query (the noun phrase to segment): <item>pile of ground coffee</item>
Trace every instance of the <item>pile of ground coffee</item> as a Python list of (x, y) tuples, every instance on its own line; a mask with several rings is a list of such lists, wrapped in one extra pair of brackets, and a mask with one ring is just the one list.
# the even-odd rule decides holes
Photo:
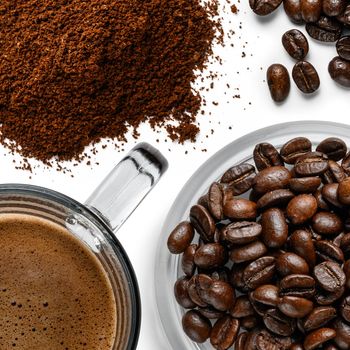
[[(218, 32), (218, 23), (214, 21), (215, 7), (211, 4), (202, 4), (200, 0), (30, 0), (21, 1), (1, 0), (0, 8), (0, 142), (27, 157), (34, 157), (45, 162), (54, 157), (60, 160), (79, 158), (85, 146), (97, 142), (102, 138), (113, 138), (123, 140), (128, 129), (137, 127), (141, 122), (149, 121), (152, 126), (164, 126), (172, 138), (180, 140), (194, 139), (198, 129), (193, 123), (201, 104), (201, 97), (190, 87), (196, 77), (194, 71), (203, 69), (212, 51), (212, 44)], [(168, 121), (178, 121), (177, 126), (169, 126)]]

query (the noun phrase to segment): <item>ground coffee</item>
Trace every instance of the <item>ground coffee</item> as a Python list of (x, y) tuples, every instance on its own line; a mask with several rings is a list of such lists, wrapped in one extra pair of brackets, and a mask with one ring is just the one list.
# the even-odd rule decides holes
[[(195, 79), (194, 69), (202, 70), (212, 51), (212, 44), (219, 26), (213, 19), (216, 9), (215, 3), (201, 4), (200, 0), (43, 0), (29, 0), (18, 2), (3, 0), (0, 5), (0, 142), (27, 157), (34, 157), (45, 162), (54, 157), (65, 160), (79, 157), (86, 146), (103, 138), (115, 138), (122, 141), (130, 127), (135, 128), (143, 121), (149, 121), (152, 127), (165, 126), (172, 139), (182, 141), (195, 138), (198, 128), (193, 123), (201, 104), (201, 97), (190, 87)], [(172, 120), (177, 121), (179, 126), (165, 125)]]

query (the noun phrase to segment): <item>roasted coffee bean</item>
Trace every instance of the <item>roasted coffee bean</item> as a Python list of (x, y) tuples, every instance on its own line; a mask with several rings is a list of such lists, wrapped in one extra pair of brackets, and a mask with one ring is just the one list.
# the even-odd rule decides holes
[(342, 316), (345, 321), (350, 322), (350, 296), (346, 296), (348, 297), (344, 298), (341, 304), (340, 311)]
[(197, 305), (201, 307), (206, 307), (209, 305), (208, 304), (205, 300), (205, 296), (210, 287), (213, 282), (213, 280), (208, 276), (204, 274), (199, 274), (194, 276), (189, 280), (187, 288), (190, 299)]
[(276, 268), (278, 273), (282, 276), (284, 276), (296, 274), (308, 274), (309, 272), (309, 268), (308, 264), (305, 259), (296, 254), (290, 252), (286, 252), (279, 255), (276, 260)]
[(279, 310), (286, 315), (292, 318), (302, 318), (309, 314), (312, 310), (313, 308), (313, 302), (305, 298), (292, 296), (285, 296), (280, 299), (278, 306)]
[(210, 187), (208, 193), (208, 207), (210, 212), (215, 219), (220, 221), (224, 218), (223, 209), (224, 190), (221, 184), (214, 182)]
[(247, 332), (242, 332), (244, 333), (239, 334), (234, 344), (234, 349), (237, 350), (248, 350), (248, 348), (246, 346), (247, 342), (248, 334)]
[(193, 341), (198, 343), (202, 343), (206, 341), (210, 336), (212, 328), (210, 321), (199, 313), (198, 311), (192, 310), (185, 313), (182, 319), (182, 323), (183, 329), (187, 336)]
[(308, 42), (306, 38), (303, 33), (296, 29), (294, 29), (287, 31), (282, 37), (282, 43), (285, 49), (291, 57), (297, 60), (302, 60), (307, 54), (309, 50), (309, 47)]
[(215, 281), (220, 280), (225, 282), (229, 282), (230, 276), (230, 270), (228, 267), (224, 266), (224, 267), (216, 269), (210, 273), (210, 276), (214, 282)]
[(343, 159), (341, 165), (345, 172), (349, 175), (350, 173), (350, 153), (349, 151)]
[(266, 193), (260, 198), (258, 199), (257, 204), (257, 208), (260, 209), (267, 209), (273, 207), (282, 207), (288, 204), (288, 203), (294, 196), (293, 192), (287, 189), (278, 189)]
[(350, 178), (345, 178), (344, 180), (339, 183), (337, 194), (339, 202), (345, 205), (350, 205)]
[(280, 151), (281, 156), (284, 161), (288, 164), (294, 164), (298, 158), (302, 156), (303, 155), (307, 154), (312, 151), (311, 150), (312, 145), (310, 140), (304, 137), (298, 137), (288, 141), (288, 142), (283, 145)]
[(323, 289), (329, 292), (334, 292), (345, 286), (346, 277), (341, 267), (336, 263), (332, 261), (325, 261), (315, 266), (314, 271), (314, 275), (317, 282)]
[(255, 315), (255, 312), (251, 303), (247, 295), (242, 295), (237, 298), (235, 303), (233, 307), (229, 310), (230, 315), (235, 318), (241, 318)]
[(194, 261), (196, 265), (200, 268), (205, 269), (212, 269), (223, 266), (227, 260), (227, 253), (225, 248), (219, 243), (208, 243), (199, 247), (196, 251), (194, 257)]
[(222, 230), (221, 237), (223, 241), (229, 242), (233, 244), (239, 244), (237, 245), (247, 244), (256, 241), (260, 235), (262, 231), (262, 227), (259, 223), (246, 221), (241, 221), (243, 222), (238, 222), (232, 223), (228, 225)]
[[(283, 350), (289, 350), (292, 342), (291, 337), (283, 337), (277, 336), (265, 330), (260, 330), (255, 332), (257, 333), (253, 336), (254, 342), (253, 344), (249, 344), (247, 348), (245, 349), (249, 349), (266, 350), (274, 349)], [(254, 344), (255, 342), (255, 346), (254, 348)]]
[(196, 307), (196, 304), (193, 302), (188, 293), (188, 288), (189, 278), (185, 276), (183, 276), (177, 280), (174, 286), (174, 291), (175, 297), (179, 305), (183, 306), (182, 307), (191, 309)]
[(264, 256), (250, 263), (245, 269), (243, 273), (243, 280), (246, 286), (251, 289), (255, 289), (261, 285), (266, 284), (270, 282), (274, 276), (275, 270), (275, 258), (271, 256)]
[(345, 60), (350, 60), (350, 36), (348, 35), (340, 38), (336, 44), (336, 46), (337, 52), (340, 57)]
[(324, 140), (317, 146), (316, 151), (320, 152), (327, 155), (329, 159), (333, 160), (334, 161), (338, 161), (342, 159), (346, 154), (347, 150), (347, 147), (343, 140), (340, 139), (335, 137), (331, 137)]
[(242, 292), (246, 292), (248, 289), (245, 288), (245, 285), (243, 279), (243, 273), (246, 266), (246, 264), (234, 264), (231, 269), (230, 274), (229, 283), (230, 281), (231, 285)]
[(207, 304), (212, 306), (217, 310), (222, 311), (226, 311), (230, 309), (234, 305), (235, 301), (235, 292), (233, 288), (232, 288), (230, 284), (223, 281), (213, 281), (210, 285), (208, 289), (204, 290), (201, 296), (202, 296), (203, 300), (207, 302)]
[(167, 244), (169, 251), (173, 254), (179, 254), (185, 251), (188, 246), (190, 245), (192, 240), (193, 240), (194, 234), (194, 230), (190, 222), (184, 221), (177, 225), (173, 231), (171, 233), (168, 239)]
[(321, 191), (322, 195), (323, 198), (329, 203), (334, 206), (338, 208), (342, 208), (345, 206), (339, 202), (338, 197), (338, 190), (339, 184), (337, 183), (331, 183), (333, 184), (328, 184), (324, 185)]
[(232, 346), (238, 334), (240, 325), (239, 320), (235, 319), (228, 315), (226, 315), (218, 320), (214, 325), (211, 332), (210, 338), (210, 342), (215, 349), (222, 350), (226, 350)]
[(336, 332), (336, 336), (334, 340), (338, 347), (343, 350), (349, 350), (350, 348), (350, 325), (346, 323), (339, 318), (334, 322), (333, 326)]
[(342, 264), (344, 261), (344, 255), (341, 249), (332, 242), (324, 240), (320, 240), (315, 242), (314, 243), (316, 254), (319, 259), (319, 260), (324, 261), (328, 261), (326, 260), (337, 262), (335, 263)]
[(307, 332), (309, 332), (317, 329), (326, 325), (337, 316), (337, 312), (335, 308), (330, 306), (318, 306), (320, 307), (315, 307), (307, 317), (302, 321), (303, 329)]
[(330, 340), (335, 338), (336, 334), (335, 330), (331, 328), (321, 328), (312, 332), (307, 335), (304, 341), (304, 349), (307, 350), (312, 350), (320, 347), (325, 343)]
[(197, 309), (200, 314), (205, 317), (209, 319), (217, 319), (223, 317), (225, 314), (225, 312), (216, 310), (212, 307), (210, 306), (202, 308), (200, 307)]
[(322, 153), (318, 152), (311, 152), (299, 157), (295, 163), (294, 169), (297, 175), (304, 177), (320, 175), (327, 171), (329, 166), (327, 156)]
[(290, 188), (293, 192), (300, 193), (312, 193), (316, 191), (321, 184), (321, 179), (318, 177), (304, 177), (300, 178), (294, 178), (290, 179), (289, 184)]
[(339, 22), (343, 24), (347, 27), (350, 26), (350, 4), (348, 4), (345, 9), (343, 13), (336, 17)]
[(284, 163), (276, 148), (272, 145), (268, 143), (261, 143), (256, 145), (253, 154), (254, 161), (257, 168), (260, 171), (266, 168), (273, 166), (282, 166), (285, 164)]
[[(342, 232), (333, 239), (332, 243), (338, 247), (340, 247), (341, 241), (345, 234), (343, 233), (345, 232)], [(347, 229), (346, 225), (345, 224), (344, 227), (346, 231)]]
[(289, 243), (293, 251), (300, 256), (302, 256), (308, 263), (310, 267), (314, 266), (316, 262), (316, 256), (314, 244), (312, 240), (312, 237), (310, 232), (303, 230), (295, 230), (290, 237)]
[(312, 64), (306, 61), (298, 61), (294, 66), (292, 72), (292, 76), (294, 81), (297, 86), (302, 92), (307, 94), (315, 92), (319, 88), (320, 84), (320, 80), (318, 74), (316, 70)]
[(239, 246), (231, 250), (230, 255), (230, 259), (235, 263), (240, 263), (254, 260), (259, 258), (266, 254), (268, 249), (267, 248), (262, 242), (258, 241), (254, 241), (254, 242), (241, 246)]
[(200, 205), (193, 205), (190, 211), (190, 220), (193, 226), (200, 236), (204, 242), (212, 242), (213, 240), (216, 228), (214, 220), (210, 214), (207, 209)]
[(294, 23), (299, 24), (303, 23), (303, 20), (301, 12), (301, 0), (284, 0), (283, 2), (284, 10), (287, 15)]
[(281, 209), (275, 208), (270, 208), (265, 211), (262, 215), (261, 219), (262, 231), (262, 239), (266, 246), (270, 248), (277, 248), (282, 247), (285, 243), (288, 237), (288, 226), (284, 215)]
[(334, 80), (339, 84), (346, 87), (350, 87), (350, 61), (345, 60), (340, 57), (336, 57), (329, 63), (328, 70), (332, 79)]
[(316, 197), (317, 204), (319, 209), (324, 210), (330, 210), (329, 206), (327, 202), (323, 197), (322, 194), (322, 192), (319, 188), (314, 194), (315, 199)]
[(253, 291), (249, 294), (249, 299), (255, 303), (260, 304), (264, 306), (266, 306), (270, 309), (272, 307), (276, 307), (279, 301), (279, 289), (277, 286), (269, 284), (265, 284), (258, 287)]
[(239, 195), (246, 192), (251, 188), (256, 174), (254, 166), (247, 163), (243, 163), (232, 167), (225, 172), (221, 178), (221, 183), (225, 184), (231, 190), (233, 195)]
[(284, 167), (280, 166), (275, 166), (264, 169), (257, 174), (254, 181), (254, 190), (261, 195), (274, 190), (286, 188), (288, 186), (291, 175), (288, 169)]
[(294, 332), (296, 327), (296, 323), (294, 319), (288, 317), (278, 310), (276, 309), (270, 309), (264, 314), (263, 319), (263, 321), (267, 329), (275, 334), (283, 336), (291, 336)]
[(305, 22), (316, 22), (320, 18), (322, 9), (322, 1), (320, 0), (301, 0), (301, 11), (302, 17)]
[(294, 296), (301, 297), (309, 299), (313, 297), (315, 293), (315, 280), (311, 276), (299, 274), (293, 274), (285, 277), (280, 281), (280, 296)]
[(273, 64), (268, 68), (267, 73), (267, 81), (270, 92), (272, 99), (276, 102), (282, 102), (288, 97), (290, 89), (290, 79), (289, 74), (287, 70), (283, 65), (279, 64)]
[(316, 22), (306, 24), (306, 30), (309, 35), (313, 38), (319, 41), (326, 42), (336, 42), (340, 38), (342, 31), (342, 26), (335, 18), (322, 15)]
[(304, 223), (313, 217), (317, 210), (317, 204), (316, 199), (312, 195), (306, 194), (302, 194), (293, 198), (289, 203), (287, 207), (287, 216), (290, 221), (295, 225), (299, 225)]
[(343, 270), (346, 276), (346, 286), (349, 290), (350, 288), (350, 260), (347, 260), (344, 265), (343, 268)]
[(183, 254), (181, 262), (182, 269), (185, 274), (186, 275), (190, 277), (194, 274), (196, 267), (194, 260), (195, 253), (199, 245), (195, 244), (191, 244), (185, 251)]
[(350, 255), (350, 233), (346, 233), (342, 238), (340, 242), (340, 247), (346, 256)]
[(249, 3), (251, 8), (257, 15), (264, 16), (268, 15), (274, 11), (279, 7), (282, 2), (282, 0), (249, 0)]
[(322, 7), (323, 5), (323, 13), (327, 15), (332, 17), (340, 15), (344, 12), (347, 4), (347, 1), (345, 0), (323, 0)]
[(206, 209), (209, 210), (208, 201), (209, 201), (208, 194), (206, 194), (202, 196), (198, 199), (197, 204), (198, 204), (202, 206)]
[(318, 212), (313, 216), (312, 221), (312, 227), (314, 231), (322, 235), (333, 235), (341, 233), (343, 229), (343, 224), (342, 220), (337, 214), (329, 212)]
[(230, 198), (225, 198), (224, 203), (223, 210), (225, 217), (235, 220), (246, 220), (255, 219), (257, 216), (257, 207), (255, 202), (242, 198), (237, 199), (232, 197)]
[(327, 184), (328, 183), (340, 182), (344, 180), (346, 176), (344, 169), (336, 162), (332, 160), (328, 161), (329, 166), (328, 170), (322, 175), (323, 182)]
[(333, 292), (329, 292), (318, 289), (316, 293), (315, 298), (316, 302), (320, 305), (332, 305), (338, 300), (342, 297), (345, 291), (345, 287), (342, 287), (337, 290), (338, 291)]
[(252, 329), (256, 328), (259, 322), (258, 318), (255, 316), (248, 316), (241, 319), (240, 318), (240, 323), (241, 327), (249, 330)]

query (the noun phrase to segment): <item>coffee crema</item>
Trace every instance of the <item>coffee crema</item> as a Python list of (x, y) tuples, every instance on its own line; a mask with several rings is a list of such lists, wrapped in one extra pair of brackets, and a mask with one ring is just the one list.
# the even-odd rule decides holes
[(1, 242), (0, 267), (0, 349), (72, 350), (91, 349), (110, 350), (113, 346), (116, 329), (116, 305), (111, 284), (101, 263), (86, 246), (61, 226), (42, 219), (27, 215), (4, 214), (0, 216), (0, 238)]

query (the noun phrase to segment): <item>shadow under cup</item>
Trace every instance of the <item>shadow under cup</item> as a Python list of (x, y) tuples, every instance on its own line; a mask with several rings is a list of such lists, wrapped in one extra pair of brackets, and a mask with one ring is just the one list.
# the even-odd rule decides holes
[(19, 214), (44, 219), (56, 224), (66, 229), (74, 236), (84, 243), (99, 261), (108, 277), (113, 292), (116, 305), (116, 324), (114, 344), (109, 350), (115, 350), (136, 349), (140, 324), (140, 304), (138, 287), (133, 270), (126, 254), (121, 245), (103, 219), (81, 204), (59, 193), (39, 187), (23, 185), (0, 185), (0, 216), (6, 214)]

